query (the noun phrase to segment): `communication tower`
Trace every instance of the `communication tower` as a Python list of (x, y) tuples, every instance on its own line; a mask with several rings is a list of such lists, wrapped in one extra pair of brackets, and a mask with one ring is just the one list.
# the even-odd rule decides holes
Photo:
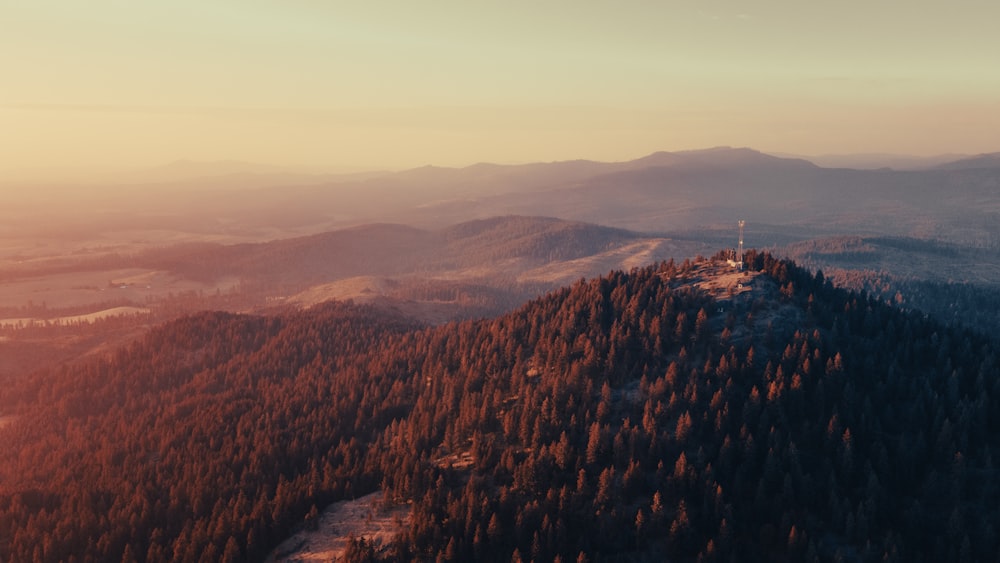
[(739, 220), (738, 223), (739, 231), (739, 235), (737, 257), (737, 266), (739, 269), (743, 269), (744, 254), (743, 256), (744, 232), (745, 220)]

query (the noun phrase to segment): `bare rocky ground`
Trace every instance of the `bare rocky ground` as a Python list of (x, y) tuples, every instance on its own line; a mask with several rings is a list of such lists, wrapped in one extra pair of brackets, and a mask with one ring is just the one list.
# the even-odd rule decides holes
[(725, 299), (752, 291), (754, 280), (760, 273), (737, 268), (721, 262), (708, 262), (695, 272), (694, 285), (706, 291), (719, 300)]

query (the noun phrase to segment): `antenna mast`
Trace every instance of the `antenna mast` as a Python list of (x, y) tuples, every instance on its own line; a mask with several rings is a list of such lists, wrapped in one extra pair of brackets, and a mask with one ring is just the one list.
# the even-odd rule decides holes
[(745, 220), (738, 220), (739, 232), (739, 236), (737, 258), (738, 269), (743, 269), (743, 263), (744, 259), (743, 255), (744, 233)]

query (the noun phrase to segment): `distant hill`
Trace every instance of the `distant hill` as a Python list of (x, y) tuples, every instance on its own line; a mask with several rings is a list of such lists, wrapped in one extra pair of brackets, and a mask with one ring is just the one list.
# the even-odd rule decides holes
[[(693, 256), (709, 248), (695, 241), (677, 241), (609, 227), (542, 217), (507, 216), (471, 221), (432, 231), (396, 224), (373, 224), (258, 244), (221, 245), (215, 244), (173, 246), (151, 251), (128, 261), (132, 264), (197, 280), (240, 278), (246, 291), (292, 297), (291, 302), (315, 304), (321, 296), (353, 295), (332, 282), (361, 278), (375, 278), (365, 300), (383, 297), (399, 303), (410, 301), (456, 302), (450, 317), (499, 312), (533, 296), (576, 279), (636, 264), (678, 256)], [(462, 303), (472, 307), (463, 313)]]
[(927, 156), (920, 156), (900, 154), (872, 153), (838, 154), (830, 154), (803, 156), (773, 153), (777, 156), (788, 158), (801, 158), (826, 168), (847, 168), (861, 170), (891, 169), (896, 170), (918, 170), (925, 169), (964, 158), (966, 155), (950, 154)]
[(780, 248), (780, 252), (801, 264), (811, 267), (851, 269), (863, 269), (891, 273), (900, 278), (973, 283), (1000, 287), (1000, 248), (994, 247), (973, 248), (926, 239), (899, 237), (878, 237), (838, 236), (799, 242)]
[[(472, 268), (485, 268), (496, 273), (505, 269), (512, 275), (525, 268), (549, 262), (581, 258), (649, 237), (638, 233), (595, 225), (544, 217), (506, 216), (473, 221), (435, 230), (422, 229), (398, 224), (371, 224), (307, 236), (256, 244), (179, 246), (150, 252), (139, 259), (140, 263), (195, 277), (229, 275), (290, 280), (300, 280), (304, 283), (361, 275), (392, 275)], [(505, 261), (518, 260), (524, 263), (511, 270), (511, 264), (500, 266)]]
[(341, 537), (346, 561), (480, 560), (782, 561), (871, 560), (932, 561), (991, 560), (1000, 548), (1000, 477), (992, 455), (1000, 446), (995, 428), (1000, 412), (1000, 387), (993, 376), (1000, 361), (1000, 342), (840, 289), (787, 261), (751, 250), (743, 273), (719, 261), (661, 262), (575, 283), (496, 318), (430, 327), (415, 324), (374, 306), (335, 304), (273, 316), (202, 313), (161, 326), (132, 345), (100, 358), (0, 387), (0, 444), (17, 455), (0, 456), (0, 560), (261, 561), (293, 531), (322, 527), (324, 507), (361, 497), (398, 516), (393, 539), (383, 544), (367, 537)]
[[(14, 295), (27, 295), (35, 304), (10, 298), (0, 308), (0, 318), (77, 316), (113, 306), (152, 307), (153, 318), (159, 320), (202, 309), (247, 311), (293, 304), (310, 307), (327, 298), (347, 298), (354, 293), (338, 281), (366, 278), (374, 280), (365, 301), (385, 299), (425, 320), (439, 321), (498, 314), (527, 299), (583, 277), (669, 258), (685, 258), (707, 253), (712, 247), (694, 238), (678, 239), (547, 217), (505, 216), (472, 221), (437, 229), (424, 229), (398, 224), (368, 224), (316, 234), (257, 243), (225, 244), (206, 242), (172, 244), (132, 253), (118, 252), (79, 253), (35, 260), (11, 261), (0, 272), (0, 289), (7, 288)], [(113, 285), (113, 294), (104, 290)]]
[(1000, 246), (973, 248), (923, 239), (884, 237), (839, 236), (799, 242), (775, 249), (776, 253), (789, 257), (802, 266), (821, 271), (839, 287), (862, 291), (898, 306), (927, 313), (942, 321), (972, 328), (991, 334), (1000, 334), (1000, 319), (995, 313), (1000, 307)]
[(1000, 153), (988, 153), (966, 158), (943, 164), (936, 166), (936, 169), (943, 170), (957, 170), (980, 169), (1000, 169)]

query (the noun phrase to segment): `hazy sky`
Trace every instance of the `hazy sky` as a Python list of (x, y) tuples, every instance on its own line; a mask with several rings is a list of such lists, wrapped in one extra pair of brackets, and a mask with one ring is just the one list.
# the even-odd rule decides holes
[(801, 154), (881, 152), (922, 154), (1000, 152), (1000, 1), (880, 0), (826, 2), (801, 0), (579, 1), (415, 1), (95, 0), (0, 0), (0, 169), (147, 167), (179, 159), (238, 159), (272, 164), (323, 167), (397, 167), (571, 159), (625, 160), (656, 151), (730, 145)]

